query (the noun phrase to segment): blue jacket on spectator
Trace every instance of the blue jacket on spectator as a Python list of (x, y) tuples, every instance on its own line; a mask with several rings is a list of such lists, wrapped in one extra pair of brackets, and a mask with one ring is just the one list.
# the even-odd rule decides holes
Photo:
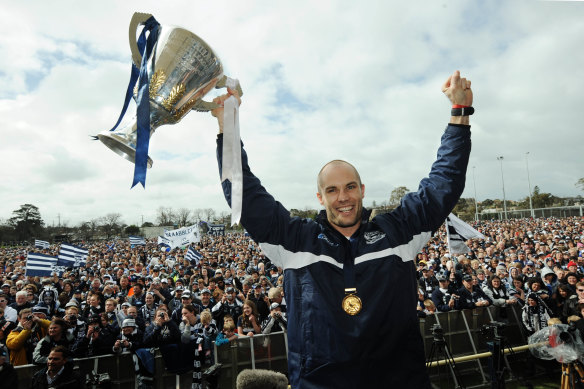
[(464, 286), (458, 290), (459, 299), (456, 302), (455, 309), (459, 310), (464, 309), (473, 309), (476, 307), (476, 303), (483, 300), (487, 300), (489, 303), (489, 305), (492, 305), (492, 300), (485, 294), (481, 288), (475, 285), (473, 288), (472, 292), (469, 292)]

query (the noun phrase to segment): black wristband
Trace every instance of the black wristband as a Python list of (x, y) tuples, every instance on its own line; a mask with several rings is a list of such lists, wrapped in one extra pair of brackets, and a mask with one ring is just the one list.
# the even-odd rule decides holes
[(463, 108), (452, 108), (451, 111), (451, 116), (469, 116), (473, 114), (474, 114), (474, 108), (472, 107), (465, 107)]

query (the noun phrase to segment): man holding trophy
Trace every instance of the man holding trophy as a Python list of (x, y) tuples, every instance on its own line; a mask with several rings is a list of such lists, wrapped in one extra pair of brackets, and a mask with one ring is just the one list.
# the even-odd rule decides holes
[[(177, 123), (191, 110), (212, 112), (219, 122), (217, 149), (220, 175), (225, 196), (232, 209), (232, 224), (240, 221), (274, 265), (284, 269), (284, 286), (288, 317), (289, 375), (292, 388), (362, 388), (367, 387), (430, 388), (430, 381), (425, 369), (424, 350), (416, 312), (417, 294), (416, 268), (413, 260), (454, 207), (463, 191), (471, 145), (469, 116), (473, 113), (471, 83), (455, 71), (441, 87), (452, 104), (451, 120), (443, 134), (437, 158), (428, 177), (421, 181), (418, 191), (404, 196), (400, 206), (390, 213), (370, 218), (370, 211), (363, 208), (365, 188), (355, 167), (344, 161), (331, 161), (320, 170), (317, 179), (317, 198), (324, 209), (315, 221), (291, 217), (289, 212), (269, 194), (250, 170), (246, 153), (240, 142), (238, 113), (241, 91), (237, 82), (224, 76), (220, 61), (209, 46), (198, 36), (181, 28), (161, 25), (149, 14), (136, 13), (130, 24), (130, 42), (134, 63), (119, 124), (132, 95), (137, 102), (137, 116), (128, 126), (103, 132), (96, 137), (115, 152), (135, 163), (134, 184), (145, 184), (146, 168), (153, 164), (148, 155), (149, 138), (160, 125)], [(210, 88), (228, 86), (228, 93), (209, 102), (202, 101)], [(136, 41), (136, 29), (143, 25), (140, 37)]]
[[(423, 345), (416, 313), (416, 270), (413, 260), (454, 207), (463, 191), (467, 166), (471, 147), (469, 117), (473, 112), (471, 83), (455, 71), (442, 86), (442, 90), (453, 104), (450, 121), (443, 135), (437, 158), (428, 177), (421, 180), (418, 192), (406, 194), (397, 210), (369, 219), (371, 212), (362, 207), (365, 188), (356, 169), (346, 161), (332, 160), (321, 169), (317, 179), (317, 198), (324, 207), (316, 221), (292, 218), (287, 210), (269, 194), (249, 169), (246, 152), (241, 148), (243, 187), (241, 223), (274, 264), (284, 269), (285, 279), (284, 286), (288, 313), (289, 375), (292, 388), (356, 388), (361, 387), (430, 388), (429, 378), (425, 370)], [(220, 173), (223, 167), (223, 107), (212, 110), (219, 124), (217, 153)], [(222, 106), (228, 99), (239, 98), (237, 91), (228, 88), (228, 93), (215, 99), (214, 103)], [(227, 202), (231, 204), (231, 183), (227, 180), (222, 183)]]

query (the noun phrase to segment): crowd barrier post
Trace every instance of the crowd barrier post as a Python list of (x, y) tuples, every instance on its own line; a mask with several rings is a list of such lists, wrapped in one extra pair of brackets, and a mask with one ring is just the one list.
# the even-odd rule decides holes
[(255, 362), (255, 354), (254, 341), (254, 337), (249, 337), (250, 349), (251, 368), (253, 370), (255, 370), (256, 367)]
[[(491, 311), (495, 311), (496, 316), (498, 317), (500, 308), (491, 305), (485, 308), (488, 314), (491, 321), (492, 322), (496, 321), (493, 316), (493, 312)], [(512, 375), (512, 371), (511, 366), (505, 354), (503, 354), (503, 359), (510, 374)], [(495, 355), (494, 351), (492, 355)]]
[[(478, 352), (474, 339), (473, 333), (472, 333), (470, 328), (464, 311), (459, 311), (462, 316), (465, 325), (469, 336), (469, 338), (474, 354), (477, 354)], [(476, 309), (468, 310), (472, 316), (473, 320), (473, 328), (478, 328), (478, 315)], [(481, 374), (483, 380), (483, 384), (487, 382), (486, 377), (479, 359), (477, 361), (477, 365)]]

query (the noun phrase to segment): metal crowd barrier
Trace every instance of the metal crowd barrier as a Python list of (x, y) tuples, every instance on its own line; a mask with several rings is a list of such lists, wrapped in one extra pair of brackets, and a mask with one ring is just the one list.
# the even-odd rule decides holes
[(230, 343), (215, 348), (215, 363), (222, 364), (218, 376), (218, 388), (235, 388), (237, 375), (244, 369), (266, 369), (287, 374), (288, 370), (287, 365), (287, 358), (288, 346), (286, 332), (276, 332), (268, 335), (255, 335), (252, 337), (241, 337)]
[[(434, 340), (431, 330), (433, 325), (439, 324), (444, 332), (444, 337), (453, 357), (469, 356), (490, 351), (484, 336), (480, 333), (481, 327), (494, 321), (506, 323), (502, 332), (505, 338), (505, 347), (516, 347), (527, 344), (527, 340), (522, 328), (520, 306), (511, 306), (505, 309), (505, 314), (500, 308), (491, 306), (486, 308), (477, 308), (472, 310), (454, 311), (429, 315), (425, 318), (420, 320), (420, 330), (424, 340), (426, 357)], [(215, 362), (222, 365), (219, 375), (219, 388), (235, 388), (237, 374), (244, 369), (253, 368), (269, 369), (287, 374), (287, 338), (284, 332), (268, 335), (269, 344), (266, 348), (266, 336), (242, 337), (229, 344), (216, 348), (215, 357)], [(479, 373), (483, 383), (487, 383), (490, 379), (486, 360), (475, 359), (467, 362), (460, 363), (458, 368), (464, 371)], [(506, 356), (505, 364), (510, 367)]]
[[(432, 326), (437, 324), (441, 326), (444, 332), (444, 340), (454, 358), (474, 355), (491, 351), (486, 338), (481, 332), (482, 327), (494, 321), (506, 324), (500, 331), (505, 340), (504, 347), (518, 348), (516, 353), (527, 351), (519, 346), (527, 345), (527, 338), (522, 325), (521, 316), (522, 312), (519, 306), (511, 305), (503, 309), (493, 306), (469, 310), (453, 311), (428, 316), (420, 321), (420, 330), (424, 340), (424, 344), (427, 356), (434, 339), (431, 330)], [(457, 369), (462, 372), (479, 373), (483, 384), (490, 381), (488, 359), (470, 359), (465, 362), (457, 363)], [(504, 362), (510, 373), (512, 371), (507, 353)], [(430, 371), (432, 379), (432, 371)]]
[[(77, 358), (72, 360), (82, 377), (87, 377), (87, 375), (93, 372), (100, 374), (108, 373), (110, 380), (109, 385), (106, 386), (113, 389), (122, 389), (133, 388), (135, 385), (135, 379), (134, 364), (131, 353), (126, 352), (119, 355), (112, 354), (87, 358)], [(155, 364), (154, 389), (173, 388), (190, 388), (192, 381), (192, 372), (177, 375), (166, 371), (162, 357), (158, 349), (155, 349)], [(45, 366), (25, 365), (15, 367), (18, 376), (19, 388), (29, 388), (31, 384), (33, 374)]]
[[(507, 317), (501, 317), (501, 310), (497, 307), (478, 308), (472, 310), (454, 311), (432, 315), (420, 320), (420, 330), (423, 337), (426, 356), (430, 349), (434, 338), (431, 331), (433, 325), (438, 324), (442, 327), (445, 341), (454, 357), (468, 356), (489, 351), (487, 343), (480, 332), (481, 327), (494, 321), (505, 322), (505, 346), (519, 346), (527, 343), (521, 322), (521, 311), (519, 307), (510, 306), (506, 309)], [(217, 376), (218, 388), (235, 388), (237, 374), (245, 369), (267, 369), (287, 374), (287, 356), (288, 346), (286, 332), (278, 332), (268, 335), (258, 335), (251, 337), (241, 337), (230, 343), (215, 348), (214, 353), (215, 363), (220, 365)], [(78, 366), (80, 373), (84, 376), (93, 371), (99, 374), (108, 373), (111, 379), (110, 388), (129, 388), (135, 383), (134, 365), (130, 352), (119, 355), (108, 355), (90, 358), (75, 359), (74, 363)], [(166, 371), (160, 352), (155, 352), (155, 376), (154, 387), (158, 389), (190, 387), (193, 373), (189, 372), (179, 376)], [(456, 365), (461, 371), (479, 372), (484, 383), (488, 382), (488, 369), (484, 360), (476, 359)], [(19, 387), (29, 387), (32, 375), (41, 367), (33, 365), (16, 367), (19, 378)]]

